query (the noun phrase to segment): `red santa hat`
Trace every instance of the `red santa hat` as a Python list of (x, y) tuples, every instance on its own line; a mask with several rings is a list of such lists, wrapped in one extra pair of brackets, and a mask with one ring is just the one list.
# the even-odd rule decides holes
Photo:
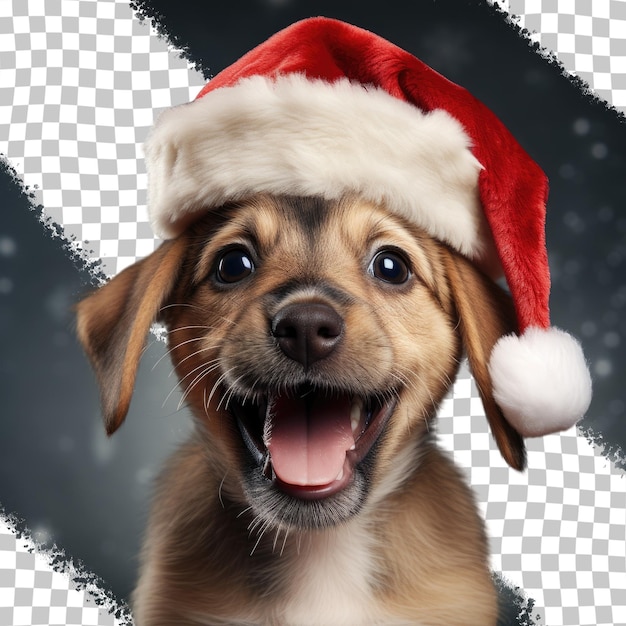
[(489, 109), (458, 85), (452, 83), (406, 51), (369, 32), (335, 20), (316, 17), (296, 23), (270, 38), (209, 81), (193, 102), (163, 112), (145, 144), (149, 212), (157, 235), (172, 238), (209, 209), (259, 193), (318, 196), (331, 200), (354, 192), (412, 221), (468, 258), (494, 278), (503, 271), (515, 304), (520, 334), (502, 337), (495, 346), (489, 361), (495, 399), (509, 422), (522, 436), (537, 436), (565, 429), (577, 422), (588, 408), (591, 396), (591, 380), (580, 345), (571, 335), (550, 326), (548, 304), (550, 284), (544, 228), (548, 183), (542, 171)]

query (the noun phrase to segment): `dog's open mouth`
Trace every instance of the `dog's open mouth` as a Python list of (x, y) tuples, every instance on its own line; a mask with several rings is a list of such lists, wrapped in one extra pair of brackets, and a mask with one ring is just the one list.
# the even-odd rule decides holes
[(333, 495), (350, 484), (355, 467), (365, 458), (379, 438), (395, 407), (395, 401), (383, 401), (374, 395), (363, 397), (350, 392), (331, 392), (309, 386), (301, 386), (289, 392), (266, 393), (260, 402), (254, 403), (232, 400), (229, 405), (237, 420), (244, 443), (267, 478), (286, 494), (305, 500), (320, 499)]

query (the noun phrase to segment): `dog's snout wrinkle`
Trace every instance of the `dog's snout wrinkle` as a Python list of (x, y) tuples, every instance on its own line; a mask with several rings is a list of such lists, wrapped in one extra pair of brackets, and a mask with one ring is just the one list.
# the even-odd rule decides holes
[(325, 303), (295, 303), (286, 306), (279, 311), (272, 320), (272, 334), (276, 339), (281, 350), (287, 357), (300, 363), (306, 368), (312, 364), (329, 356), (340, 342), (343, 335), (344, 325), (343, 319), (335, 309)]

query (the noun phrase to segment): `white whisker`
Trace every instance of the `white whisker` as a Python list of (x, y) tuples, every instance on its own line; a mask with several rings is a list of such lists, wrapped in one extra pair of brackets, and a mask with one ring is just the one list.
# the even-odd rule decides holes
[(220, 483), (218, 491), (218, 498), (220, 502), (223, 509), (225, 509), (225, 505), (223, 500), (222, 497), (222, 489), (227, 476), (227, 472), (223, 477)]
[(283, 542), (280, 553), (279, 553), (281, 557), (283, 555), (287, 540), (290, 530), (291, 529), (287, 526), (285, 529), (285, 535), (283, 541)]
[(252, 506), (249, 506), (245, 508), (235, 517), (239, 518), (248, 512), (252, 509)]

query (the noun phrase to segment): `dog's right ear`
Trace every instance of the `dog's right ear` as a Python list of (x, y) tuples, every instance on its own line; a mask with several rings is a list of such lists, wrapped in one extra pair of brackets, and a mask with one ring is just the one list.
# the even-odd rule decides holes
[(102, 287), (77, 304), (77, 333), (95, 371), (100, 388), (103, 414), (107, 433), (112, 434), (123, 422), (130, 404), (139, 362), (151, 324), (157, 319), (159, 312), (175, 285), (186, 247), (186, 238), (182, 236), (176, 239), (165, 241), (149, 256), (122, 271)]

